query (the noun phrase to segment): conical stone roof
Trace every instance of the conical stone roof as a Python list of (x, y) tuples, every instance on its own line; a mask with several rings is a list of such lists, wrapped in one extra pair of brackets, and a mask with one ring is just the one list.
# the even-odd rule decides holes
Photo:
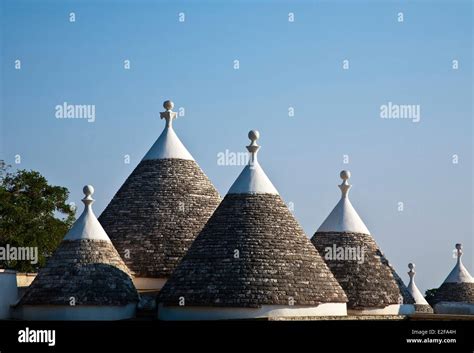
[[(462, 248), (462, 244), (456, 244), (456, 251), (457, 259), (456, 264), (443, 283), (439, 288), (434, 296), (433, 301), (436, 311), (436, 304), (442, 302), (465, 303), (474, 305), (474, 279), (465, 267), (461, 258), (463, 253)], [(474, 306), (471, 311), (474, 315)]]
[(433, 310), (420, 291), (417, 286), (414, 279), (415, 275), (415, 264), (410, 263), (408, 264), (409, 270), (408, 274), (410, 279), (407, 288), (409, 292), (415, 301), (415, 311), (419, 312), (423, 312), (432, 313)]
[(84, 192), (86, 196), (83, 200), (85, 208), (82, 214), (76, 221), (44, 268), (42, 268), (19, 302), (20, 305), (60, 305), (70, 307), (73, 301), (75, 306), (122, 306), (138, 302), (138, 294), (131, 279), (129, 270), (121, 258), (95, 216), (91, 206), (94, 201), (92, 197), (94, 190), (92, 186), (84, 186)]
[[(256, 142), (259, 136), (258, 131), (251, 131), (248, 136), (253, 142), (247, 147), (251, 155), (250, 162), (244, 169), (194, 242), (185, 256), (159, 294), (160, 307), (163, 312), (168, 307), (183, 305), (184, 310), (194, 307), (258, 308), (272, 306), (317, 306), (324, 303), (342, 303), (345, 315), (345, 294), (285, 204), (257, 161), (256, 154), (259, 148)], [(248, 317), (257, 314), (246, 314), (245, 310), (240, 314), (229, 314), (226, 318)], [(159, 313), (160, 317), (167, 319), (167, 315)]]
[(166, 278), (170, 275), (210, 216), (220, 202), (219, 194), (173, 130), (172, 123), (177, 114), (172, 111), (173, 103), (167, 100), (164, 104), (166, 111), (161, 113), (161, 118), (166, 120), (166, 125), (162, 133), (135, 169), (123, 184), (99, 218), (102, 225), (126, 263), (137, 277)]
[[(341, 199), (336, 206), (311, 239), (312, 242), (348, 296), (348, 309), (357, 311), (368, 310), (378, 310), (392, 305), (395, 311), (396, 305), (407, 304), (414, 304), (414, 300), (401, 279), (385, 257), (349, 200), (348, 193), (351, 186), (347, 181), (350, 177), (350, 171), (342, 171), (340, 175), (343, 182), (339, 187), (342, 193)], [(405, 308), (409, 310), (414, 310), (413, 306)]]

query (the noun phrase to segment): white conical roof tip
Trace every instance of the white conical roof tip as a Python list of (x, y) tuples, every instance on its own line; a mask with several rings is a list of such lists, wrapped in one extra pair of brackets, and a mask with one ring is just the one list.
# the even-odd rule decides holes
[(415, 273), (414, 268), (415, 270), (415, 264), (413, 263), (409, 263), (408, 266), (409, 270), (408, 274), (410, 278), (409, 284), (408, 284), (407, 288), (410, 293), (414, 299), (416, 304), (425, 305), (429, 305), (428, 303), (422, 294), (417, 287), (414, 279)]
[(457, 251), (457, 259), (456, 264), (453, 269), (445, 280), (444, 283), (474, 283), (474, 278), (470, 274), (463, 264), (461, 258), (463, 254), (462, 247), (462, 243), (456, 243), (455, 247)]
[(174, 108), (174, 103), (170, 100), (166, 100), (163, 104), (165, 111), (160, 113), (160, 118), (165, 119), (166, 123), (164, 130), (144, 157), (143, 160), (175, 159), (195, 160), (177, 136), (172, 126), (173, 120), (177, 118), (177, 113), (171, 110)]
[(278, 194), (278, 192), (264, 172), (257, 159), (257, 153), (260, 148), (256, 141), (260, 138), (260, 132), (256, 130), (252, 130), (248, 132), (248, 137), (251, 141), (250, 145), (246, 146), (247, 149), (250, 155), (249, 163), (244, 168), (239, 176), (231, 187), (228, 192), (230, 194), (259, 194), (263, 193), (272, 194)]
[(338, 232), (336, 233), (351, 232), (371, 235), (369, 231), (362, 220), (357, 213), (351, 203), (348, 196), (348, 191), (352, 186), (347, 182), (351, 175), (350, 171), (346, 170), (342, 170), (339, 175), (343, 182), (338, 186), (342, 192), (341, 199), (318, 229), (317, 232)]
[(82, 200), (85, 206), (81, 216), (78, 218), (64, 238), (64, 239), (69, 241), (89, 239), (102, 240), (110, 242), (110, 240), (106, 233), (94, 214), (92, 207), (92, 203), (95, 201), (92, 197), (95, 188), (91, 185), (87, 185), (83, 187), (83, 192), (85, 196)]

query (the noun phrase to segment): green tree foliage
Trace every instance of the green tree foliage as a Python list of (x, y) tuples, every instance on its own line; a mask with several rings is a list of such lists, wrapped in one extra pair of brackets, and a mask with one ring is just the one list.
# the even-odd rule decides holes
[(438, 289), (439, 288), (432, 288), (434, 289), (429, 289), (425, 291), (425, 298), (428, 303), (433, 307), (434, 303), (433, 302), (434, 297)]
[(49, 185), (46, 179), (36, 171), (18, 170), (11, 173), (4, 162), (0, 160), (0, 247), (6, 247), (7, 243), (11, 247), (38, 247), (38, 263), (34, 265), (27, 261), (0, 261), (0, 268), (10, 268), (22, 272), (36, 272), (38, 268), (44, 266), (47, 259), (55, 250), (75, 220), (75, 212), (67, 202), (69, 195), (67, 188)]

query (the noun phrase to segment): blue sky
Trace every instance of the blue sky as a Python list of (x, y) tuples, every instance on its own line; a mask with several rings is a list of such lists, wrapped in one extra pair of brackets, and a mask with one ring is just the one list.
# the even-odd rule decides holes
[[(163, 100), (170, 98), (187, 113), (173, 124), (179, 136), (223, 196), (243, 166), (218, 166), (217, 155), (227, 149), (233, 152), (245, 151), (248, 130), (257, 129), (261, 132), (259, 160), (286, 202), (294, 202), (294, 214), (310, 237), (339, 200), (339, 170), (351, 169), (351, 200), (385, 254), (406, 282), (407, 262), (414, 261), (418, 269), (417, 283), (422, 290), (439, 286), (454, 265), (452, 250), (456, 241), (465, 244), (464, 264), (474, 273), (472, 160), (473, 74), (473, 6), (471, 1), (225, 1), (47, 1), (1, 0), (1, 157), (16, 168), (39, 170), (53, 184), (69, 187), (72, 201), (79, 205), (84, 184), (94, 184), (97, 215), (101, 212), (161, 132), (164, 124), (159, 118)], [(421, 120), (417, 124), (407, 119), (380, 119), (380, 106), (387, 103), (421, 105)], [(83, 119), (55, 119), (55, 106), (62, 103), (96, 105), (96, 120), (92, 124)], [(123, 60), (130, 60), (131, 70), (123, 69)], [(452, 60), (459, 60), (459, 70), (452, 70)], [(295, 22), (288, 22), (288, 12), (294, 12)], [(342, 62), (348, 59), (350, 70), (343, 70)], [(295, 117), (288, 117), (289, 106), (295, 109)], [(452, 164), (453, 154), (459, 155), (459, 164)], [(21, 60), (21, 70), (14, 69), (16, 59)], [(76, 22), (69, 22), (70, 11), (75, 13)], [(398, 12), (403, 12), (404, 22), (397, 22)], [(132, 158), (130, 164), (123, 163), (126, 153)], [(404, 211), (397, 211), (398, 202), (404, 202)], [(179, 22), (179, 12), (185, 13), (185, 22)], [(234, 60), (240, 60), (240, 69), (234, 70)], [(343, 154), (349, 155), (349, 164), (343, 164)], [(15, 164), (15, 155), (21, 155), (21, 164)]]

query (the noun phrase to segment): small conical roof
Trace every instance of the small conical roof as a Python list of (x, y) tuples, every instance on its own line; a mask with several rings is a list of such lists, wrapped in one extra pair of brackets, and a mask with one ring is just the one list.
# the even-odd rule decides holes
[(424, 305), (429, 305), (428, 303), (416, 285), (414, 278), (415, 276), (415, 264), (411, 263), (408, 264), (409, 270), (408, 274), (410, 278), (408, 286), (407, 285), (408, 290), (414, 299), (415, 300), (415, 304)]
[(463, 264), (461, 259), (463, 254), (462, 244), (458, 243), (456, 246), (456, 258), (457, 256), (456, 264), (443, 283), (438, 289), (433, 299), (433, 303), (444, 302), (458, 302), (474, 304), (474, 279), (470, 274)]
[(443, 283), (474, 283), (474, 279), (467, 270), (462, 262), (462, 244), (456, 244), (456, 255), (457, 259), (456, 264)]
[(117, 249), (129, 267), (137, 277), (158, 278), (166, 279), (172, 272), (195, 238), (219, 203), (220, 199), (218, 192), (174, 132), (172, 124), (177, 115), (172, 109), (174, 104), (167, 100), (163, 105), (166, 110), (159, 115), (166, 120), (165, 128), (155, 143), (117, 192), (99, 218), (101, 223)]
[(106, 305), (125, 305), (138, 301), (138, 294), (131, 279), (129, 270), (113, 246), (110, 240), (94, 214), (92, 208), (94, 187), (88, 185), (83, 188), (85, 196), (82, 200), (85, 205), (84, 211), (67, 234), (44, 268), (42, 268), (19, 302), (20, 305), (64, 305), (69, 306), (73, 297), (76, 305), (93, 305), (97, 306)]
[(69, 241), (90, 239), (101, 240), (105, 241), (110, 242), (110, 239), (97, 219), (92, 208), (92, 203), (95, 201), (92, 197), (94, 190), (90, 184), (84, 187), (84, 194), (86, 195), (82, 200), (85, 205), (85, 208), (83, 212), (66, 235), (64, 239)]
[(378, 246), (365, 225), (349, 201), (348, 192), (351, 187), (348, 183), (351, 173), (344, 170), (339, 174), (343, 182), (339, 187), (342, 193), (342, 198), (313, 236), (311, 240), (348, 296), (348, 309), (358, 310), (371, 309), (382, 309), (390, 305), (413, 304), (414, 300), (401, 279), (384, 255)]
[(256, 157), (259, 147), (256, 142), (259, 136), (258, 131), (250, 131), (249, 136), (252, 142), (248, 148), (251, 155), (249, 163), (244, 169), (194, 242), (185, 256), (159, 294), (160, 304), (167, 306), (177, 306), (181, 298), (185, 298), (184, 309), (198, 306), (256, 308), (268, 305), (286, 306), (292, 298), (295, 306), (317, 306), (322, 303), (345, 303), (347, 299), (342, 289), (306, 236), (301, 228), (258, 163)]
[(350, 202), (348, 194), (351, 187), (347, 181), (350, 177), (350, 172), (345, 170), (341, 171), (340, 176), (343, 181), (341, 185), (338, 185), (341, 191), (341, 198), (340, 200), (316, 232), (350, 232), (368, 234), (370, 233), (366, 226)]

